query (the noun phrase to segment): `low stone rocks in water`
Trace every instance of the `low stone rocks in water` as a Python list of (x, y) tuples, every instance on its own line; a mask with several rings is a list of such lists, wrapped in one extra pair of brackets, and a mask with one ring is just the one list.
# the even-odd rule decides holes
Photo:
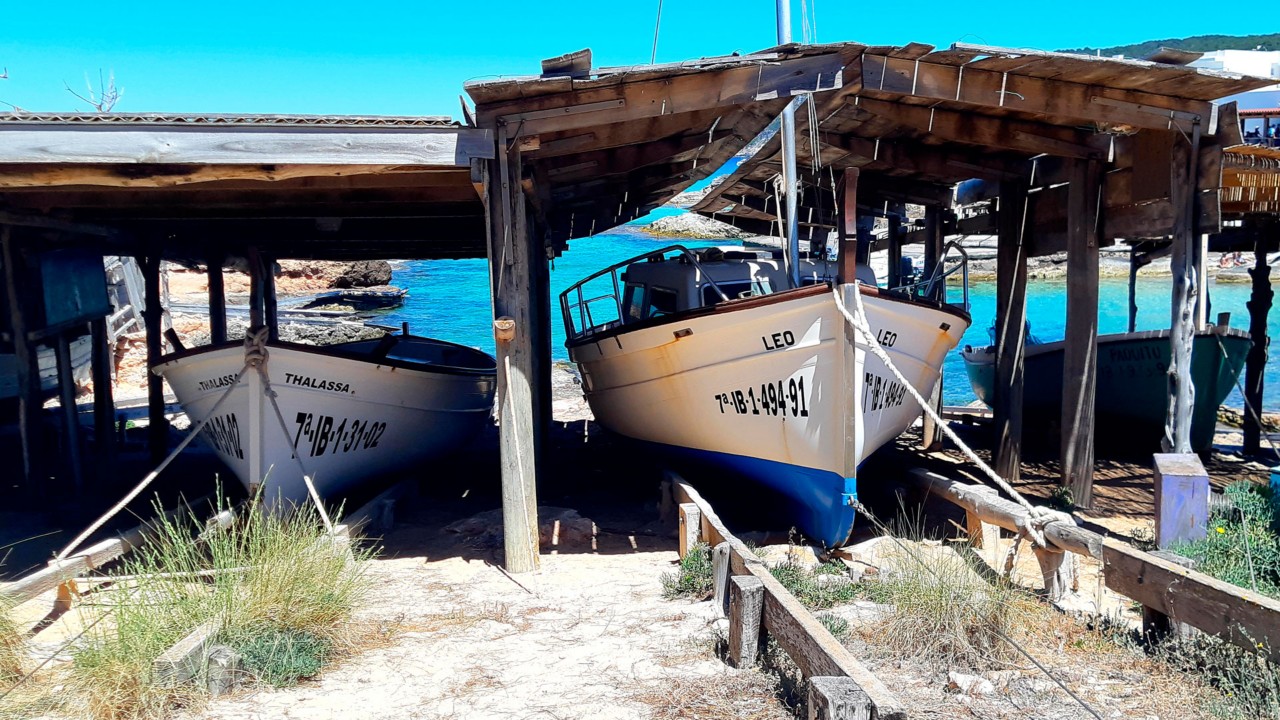
[(642, 232), (660, 238), (713, 240), (722, 239), (740, 239), (745, 235), (736, 227), (693, 213), (687, 213), (662, 218), (640, 228)]
[[(576, 510), (549, 506), (540, 506), (537, 510), (539, 521), (539, 542), (544, 549), (553, 549), (559, 547), (589, 545), (596, 532), (596, 526), (592, 520), (581, 516)], [(468, 543), (476, 547), (501, 547), (503, 543), (503, 518), (501, 509), (494, 509), (453, 523), (445, 527), (446, 531), (456, 533), (468, 538)]]
[[(354, 323), (282, 323), (279, 328), (281, 341), (306, 345), (321, 346), (380, 338), (386, 334), (386, 330)], [(207, 329), (202, 328), (185, 334), (183, 341), (188, 348), (209, 344), (210, 338)], [(228, 318), (227, 333), (228, 340), (239, 340), (244, 338), (247, 330), (247, 323), (242, 319)]]
[(358, 261), (347, 264), (341, 273), (331, 281), (330, 287), (342, 289), (347, 288), (359, 288), (388, 286), (392, 278), (392, 271), (390, 265), (385, 261)]

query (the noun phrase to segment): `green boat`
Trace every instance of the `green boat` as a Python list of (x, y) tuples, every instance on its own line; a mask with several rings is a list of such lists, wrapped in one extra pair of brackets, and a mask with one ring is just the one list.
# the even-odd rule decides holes
[[(1108, 445), (1135, 451), (1158, 451), (1164, 428), (1168, 398), (1167, 370), (1171, 354), (1168, 329), (1098, 336), (1098, 365), (1094, 410), (1097, 440), (1115, 440)], [(1192, 378), (1195, 389), (1191, 439), (1193, 449), (1198, 452), (1211, 448), (1220, 405), (1234, 387), (1252, 343), (1248, 333), (1232, 328), (1211, 326), (1195, 335), (1192, 360)], [(1063, 342), (1027, 345), (1025, 364), (1023, 425), (1028, 428), (1060, 426), (1063, 383)], [(991, 406), (995, 380), (995, 347), (964, 347), (962, 353), (969, 379), (977, 398)]]

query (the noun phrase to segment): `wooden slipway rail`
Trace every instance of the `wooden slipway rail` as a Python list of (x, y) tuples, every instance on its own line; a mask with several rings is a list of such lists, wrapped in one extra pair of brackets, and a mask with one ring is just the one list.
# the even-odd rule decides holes
[(826, 720), (906, 720), (906, 709), (881, 681), (847, 651), (807, 609), (771, 574), (765, 563), (729, 531), (710, 506), (693, 487), (675, 475), (668, 475), (675, 498), (680, 505), (680, 553), (682, 558), (696, 542), (711, 544), (716, 568), (716, 596), (727, 600), (730, 620), (730, 661), (736, 664), (752, 664), (764, 635), (773, 638), (795, 663), (809, 683), (810, 718)]
[[(1092, 557), (1102, 563), (1106, 586), (1179, 623), (1183, 623), (1251, 650), (1264, 649), (1273, 660), (1280, 661), (1280, 601), (1222, 581), (1133, 547), (1127, 543), (1063, 522), (1053, 522), (1045, 526), (1044, 534), (1059, 557), (1066, 552)], [(905, 475), (912, 483), (963, 508), (968, 515), (971, 532), (976, 520), (1017, 532), (1019, 523), (1025, 524), (1028, 513), (1020, 505), (997, 496), (991, 487), (963, 483), (923, 469), (914, 469)], [(1040, 557), (1048, 591), (1056, 564)]]

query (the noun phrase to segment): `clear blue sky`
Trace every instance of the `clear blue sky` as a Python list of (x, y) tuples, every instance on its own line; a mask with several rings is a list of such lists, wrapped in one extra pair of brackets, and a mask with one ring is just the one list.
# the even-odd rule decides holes
[[(467, 79), (538, 73), (538, 60), (590, 46), (597, 67), (648, 62), (658, 0), (579, 3), (505, 0), (437, 2), (294, 3), (229, 1), (216, 3), (11, 2), (0, 14), (0, 65), (10, 77), (0, 81), (0, 100), (39, 112), (89, 109), (64, 90), (64, 81), (83, 93), (86, 75), (111, 70), (124, 93), (118, 112), (148, 111), (355, 114), (459, 114), (457, 97)], [(1048, 49), (1089, 45), (1104, 46), (1186, 35), (1245, 32), (1233, 13), (1205, 13), (1202, 6), (1179, 0), (1119, 5), (1112, 11), (1078, 2), (1035, 3), (1024, 0), (885, 2), (807, 0), (821, 41), (855, 40), (874, 44), (929, 43), (942, 47), (956, 41)], [(775, 44), (774, 0), (745, 0), (718, 5), (701, 0), (665, 0), (657, 57), (660, 62), (755, 50)], [(801, 39), (801, 1), (794, 0), (795, 38)]]

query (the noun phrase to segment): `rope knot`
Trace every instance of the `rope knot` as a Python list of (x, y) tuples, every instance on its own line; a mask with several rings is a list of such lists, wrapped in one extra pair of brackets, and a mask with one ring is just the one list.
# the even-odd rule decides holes
[(244, 341), (245, 361), (247, 365), (259, 367), (265, 364), (269, 356), (267, 344), (269, 330), (266, 326), (247, 331)]

